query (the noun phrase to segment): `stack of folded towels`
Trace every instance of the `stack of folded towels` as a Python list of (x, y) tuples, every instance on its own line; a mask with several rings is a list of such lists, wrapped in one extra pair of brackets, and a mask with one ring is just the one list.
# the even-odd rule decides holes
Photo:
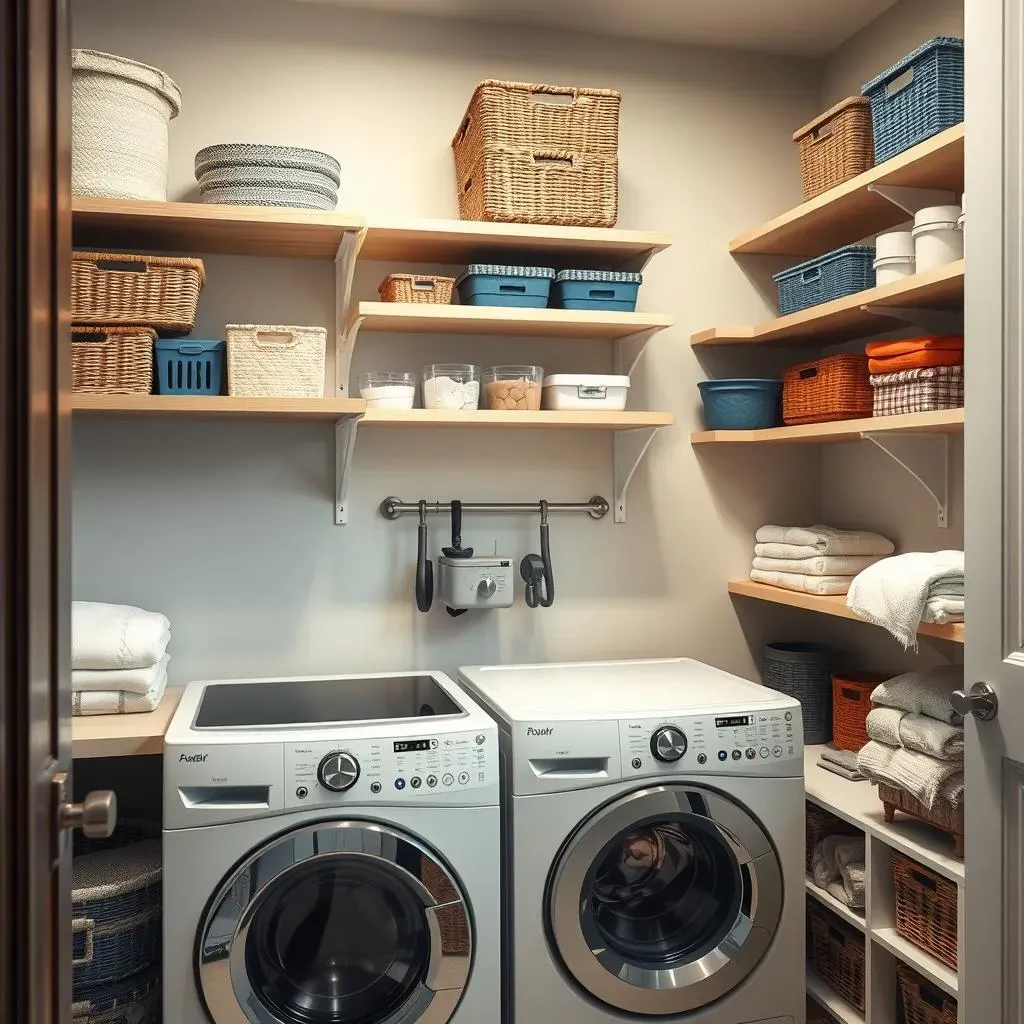
[(964, 749), (963, 720), (950, 707), (950, 694), (963, 683), (963, 670), (957, 666), (945, 666), (924, 671), (907, 673), (884, 682), (872, 692), (873, 709), (867, 717), (866, 725), (869, 741), (858, 754), (858, 768), (872, 782), (881, 782), (908, 792), (929, 810), (940, 807), (948, 813), (959, 807), (964, 795)]
[(867, 344), (866, 353), (869, 359), (868, 368), (871, 375), (879, 375), (940, 367), (962, 367), (964, 363), (964, 337), (959, 335), (944, 336), (929, 336), (885, 342), (872, 342)]
[(160, 703), (167, 685), (169, 656), (166, 649), (170, 640), (170, 623), (164, 615), (129, 606), (77, 601), (72, 603), (72, 715), (118, 714), (151, 711)]
[(895, 549), (894, 543), (877, 534), (857, 531), (845, 531), (822, 525), (806, 527), (790, 527), (767, 525), (757, 531), (753, 563), (750, 575), (752, 580), (790, 590), (817, 595), (841, 595), (847, 593), (855, 576)]
[(841, 902), (854, 909), (863, 909), (865, 905), (865, 841), (864, 837), (854, 838), (844, 835), (828, 836), (816, 845), (813, 854), (812, 873), (815, 884)]

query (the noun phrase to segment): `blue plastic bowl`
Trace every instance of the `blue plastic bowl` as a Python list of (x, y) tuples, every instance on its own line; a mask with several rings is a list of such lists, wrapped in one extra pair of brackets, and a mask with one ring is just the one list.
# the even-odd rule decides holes
[(782, 382), (774, 379), (740, 379), (707, 380), (698, 384), (703, 403), (705, 424), (709, 430), (765, 429), (779, 426), (781, 422), (781, 410)]

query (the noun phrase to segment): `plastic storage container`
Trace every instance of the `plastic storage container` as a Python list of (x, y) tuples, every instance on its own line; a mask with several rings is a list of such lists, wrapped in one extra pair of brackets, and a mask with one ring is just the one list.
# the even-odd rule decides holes
[(917, 212), (914, 219), (913, 234), (917, 272), (920, 273), (964, 259), (964, 234), (957, 226), (962, 213), (962, 207), (954, 205), (925, 208)]
[(542, 388), (544, 373), (542, 367), (525, 365), (503, 365), (487, 368), (483, 374), (483, 407), (490, 410), (504, 410), (537, 411), (541, 408)]
[(877, 286), (887, 285), (916, 274), (915, 259), (915, 245), (912, 231), (896, 231), (879, 235), (876, 239), (876, 257), (873, 264), (875, 272), (875, 282)]
[(361, 398), (366, 402), (368, 408), (393, 409), (410, 409), (414, 407), (416, 390), (416, 379), (414, 374), (406, 372), (373, 372), (360, 375), (358, 380)]
[(423, 391), (423, 405), (427, 409), (462, 410), (474, 410), (478, 408), (481, 388), (480, 381), (480, 368), (471, 364), (433, 364), (422, 369)]
[(563, 309), (615, 311), (620, 312), (633, 312), (636, 308), (639, 288), (642, 282), (642, 275), (638, 273), (606, 271), (578, 270), (563, 270), (556, 275), (551, 292), (551, 307)]
[(698, 382), (698, 387), (702, 398), (705, 424), (709, 430), (764, 429), (779, 426), (781, 418), (781, 408), (782, 382), (778, 380), (737, 378)]
[(828, 647), (811, 643), (774, 643), (764, 646), (764, 685), (797, 699), (801, 703), (805, 744), (817, 744), (828, 743), (832, 737), (832, 685), (830, 669), (832, 654)]
[(225, 343), (219, 340), (200, 340), (190, 339), (158, 339), (155, 344), (156, 377), (157, 393), (165, 395), (218, 395), (222, 394)]
[(629, 377), (624, 375), (577, 374), (557, 374), (545, 377), (543, 383), (543, 404), (545, 409), (560, 411), (589, 411), (593, 410), (620, 411), (625, 410), (630, 382)]
[(793, 267), (773, 276), (778, 288), (780, 315), (786, 315), (871, 288), (875, 283), (873, 263), (876, 252), (873, 246), (849, 245)]
[(226, 328), (226, 345), (228, 393), (234, 396), (295, 397), (323, 398), (326, 348), (326, 329), (313, 326), (293, 326), (228, 324)]
[(461, 303), (465, 305), (529, 308), (544, 308), (548, 305), (552, 282), (556, 272), (551, 268), (486, 265), (469, 265), (456, 282)]

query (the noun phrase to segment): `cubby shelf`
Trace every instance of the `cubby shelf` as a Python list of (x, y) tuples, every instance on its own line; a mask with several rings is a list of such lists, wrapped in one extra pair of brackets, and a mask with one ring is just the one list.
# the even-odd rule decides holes
[(104, 395), (79, 393), (72, 396), (73, 414), (92, 415), (144, 416), (154, 418), (183, 417), (198, 419), (218, 419), (223, 418), (252, 420), (337, 421), (361, 417), (365, 411), (365, 401), (349, 399), (297, 398), (254, 398), (226, 396)]
[(377, 426), (398, 427), (421, 426), (454, 428), (569, 429), (618, 431), (668, 426), (673, 423), (673, 414), (656, 412), (565, 412), (549, 411), (527, 412), (504, 410), (443, 411), (418, 409), (408, 410), (391, 410), (369, 409), (360, 422), (365, 427)]
[(806, 892), (812, 897), (859, 931), (864, 932), (866, 927), (864, 913), (852, 909), (832, 895), (826, 890), (819, 887), (809, 875), (806, 880)]
[(957, 971), (953, 970), (912, 942), (905, 938), (894, 928), (886, 928), (872, 929), (871, 934), (873, 940), (950, 995), (957, 997), (959, 988)]
[(155, 711), (144, 713), (81, 716), (72, 718), (72, 755), (76, 758), (92, 758), (163, 753), (164, 736), (181, 696), (179, 690), (167, 690)]
[(859, 1010), (836, 993), (814, 973), (813, 969), (808, 963), (807, 972), (807, 994), (841, 1024), (865, 1024), (865, 1017)]

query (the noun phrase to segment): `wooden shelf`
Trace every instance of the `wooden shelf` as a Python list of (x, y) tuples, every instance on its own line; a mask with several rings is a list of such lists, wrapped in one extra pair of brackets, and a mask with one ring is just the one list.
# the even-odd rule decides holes
[(181, 690), (167, 690), (161, 702), (153, 712), (132, 714), (81, 716), (72, 718), (72, 752), (74, 758), (91, 758), (163, 753), (164, 736), (181, 696)]
[(671, 425), (674, 421), (673, 414), (657, 412), (563, 412), (549, 411), (527, 412), (503, 410), (447, 411), (418, 409), (406, 410), (367, 409), (360, 426), (405, 427), (541, 429), (568, 429), (612, 431)]
[(691, 434), (691, 443), (695, 445), (714, 444), (748, 444), (752, 443), (775, 444), (809, 444), (846, 443), (860, 441), (862, 433), (906, 433), (959, 434), (963, 433), (964, 409), (955, 409), (932, 412), (870, 418), (756, 430), (734, 430), (702, 431)]
[(827, 890), (819, 888), (809, 875), (805, 883), (806, 892), (813, 898), (861, 932), (865, 932), (866, 927), (864, 913), (856, 911), (832, 895)]
[[(749, 598), (855, 621), (870, 625), (874, 625), (859, 617), (847, 607), (845, 596), (821, 596), (802, 593), (748, 580), (733, 580), (728, 583), (728, 591), (731, 595)], [(957, 643), (965, 643), (964, 623), (952, 623), (943, 625), (921, 622), (918, 628), (918, 635), (948, 640)]]
[(958, 997), (958, 974), (936, 958), (905, 938), (894, 928), (872, 929), (871, 935), (873, 939), (895, 956), (953, 997)]
[(336, 420), (362, 416), (366, 404), (360, 400), (344, 399), (215, 397), (197, 396), (111, 395), (74, 394), (72, 398), (72, 413), (88, 415), (144, 415), (150, 417), (189, 417), (199, 419), (226, 418), (281, 421), (286, 420), (299, 421)]
[(867, 187), (874, 184), (948, 190), (959, 194), (963, 191), (964, 169), (964, 128), (962, 124), (949, 129), (890, 160), (834, 188), (730, 242), (730, 252), (803, 256), (815, 256), (903, 223), (908, 219), (907, 214)]
[(806, 977), (807, 993), (813, 1000), (841, 1024), (864, 1024), (865, 1019), (864, 1015), (833, 990), (815, 974), (810, 964), (807, 965)]
[(809, 343), (825, 346), (852, 339), (870, 337), (906, 326), (906, 321), (875, 311), (883, 307), (899, 307), (925, 309), (962, 309), (964, 293), (964, 261), (959, 261), (901, 281), (867, 290), (753, 326), (726, 326), (714, 328), (692, 335), (692, 346), (772, 344), (787, 345)]

